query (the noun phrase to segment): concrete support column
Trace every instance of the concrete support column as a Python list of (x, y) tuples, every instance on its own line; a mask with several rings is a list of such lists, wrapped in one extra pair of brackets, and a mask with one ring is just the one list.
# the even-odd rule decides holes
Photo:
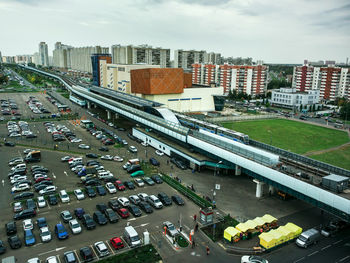
[(235, 175), (241, 175), (241, 167), (237, 165), (235, 167)]
[(97, 108), (97, 105), (95, 104), (92, 105), (94, 106), (92, 107)]
[(275, 192), (275, 188), (273, 186), (269, 185), (269, 195), (273, 195)]
[(119, 116), (116, 112), (115, 114), (115, 119), (118, 119), (119, 117)]
[(106, 109), (107, 113), (107, 119), (110, 120), (111, 118), (111, 111), (107, 110)]
[(87, 101), (87, 108), (90, 109), (91, 109), (91, 102), (89, 101)]
[(257, 180), (253, 180), (253, 182), (255, 182), (257, 184), (256, 189), (256, 196), (257, 198), (261, 198), (263, 195), (263, 187), (264, 183)]

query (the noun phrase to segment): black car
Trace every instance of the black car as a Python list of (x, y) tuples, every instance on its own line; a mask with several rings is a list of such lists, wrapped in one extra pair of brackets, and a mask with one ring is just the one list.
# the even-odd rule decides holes
[(95, 160), (91, 160), (87, 162), (87, 166), (97, 165), (101, 165), (99, 164), (101, 163)]
[(121, 207), (118, 201), (114, 199), (110, 200), (108, 203), (109, 207), (113, 209), (115, 211), (116, 211), (121, 208)]
[(17, 233), (16, 221), (15, 223), (15, 221), (11, 221), (6, 224), (5, 225), (7, 235), (12, 235)]
[(129, 181), (125, 181), (124, 184), (128, 189), (135, 189), (135, 186), (133, 182)]
[(13, 249), (17, 249), (21, 247), (22, 246), (22, 242), (21, 241), (17, 235), (12, 236), (8, 237), (8, 242), (11, 248)]
[(32, 133), (33, 134), (30, 134), (26, 135), (26, 138), (37, 138), (37, 135), (36, 135)]
[(94, 186), (102, 184), (96, 179), (90, 179), (86, 181), (85, 180), (85, 185), (88, 186)]
[(37, 208), (35, 203), (33, 199), (27, 199), (26, 201), (26, 205), (28, 209), (36, 209)]
[(98, 158), (98, 155), (93, 153), (87, 153), (86, 156), (88, 158), (96, 158), (94, 159)]
[(149, 203), (144, 201), (142, 201), (138, 204), (139, 206), (144, 212), (148, 213), (152, 213), (153, 211), (153, 210)]
[[(36, 185), (35, 184), (34, 189), (37, 193), (38, 192), (43, 189), (47, 187), (47, 186), (51, 184), (42, 183), (40, 183)], [(51, 183), (52, 186), (52, 181)]]
[(9, 178), (15, 175), (25, 175), (26, 173), (26, 169), (16, 169), (8, 174), (8, 178)]
[(107, 220), (106, 216), (99, 211), (95, 211), (97, 212), (94, 212), (93, 217), (94, 221), (98, 223), (99, 225), (103, 225), (107, 224), (108, 221)]
[(14, 147), (15, 145), (15, 143), (11, 142), (5, 142), (4, 144), (5, 146)]
[(126, 131), (126, 129), (121, 127), (120, 127), (116, 130), (121, 131)]
[(108, 208), (107, 205), (106, 205), (103, 203), (98, 203), (96, 206), (96, 207), (100, 212), (104, 213), (104, 211)]
[(18, 181), (14, 184), (15, 187), (16, 184), (20, 184), (25, 183), (29, 185), (32, 185), (32, 181), (28, 180), (29, 179), (26, 179)]
[(154, 166), (160, 166), (159, 160), (158, 162), (154, 157), (153, 159), (153, 157), (149, 159), (149, 162)]
[(176, 195), (174, 195), (173, 194), (172, 199), (176, 204), (181, 206), (184, 205), (184, 201), (183, 200), (180, 196)]
[(46, 168), (41, 166), (36, 166), (38, 167), (33, 168), (33, 166), (31, 170), (32, 174), (41, 173), (47, 173), (50, 171)]
[(90, 247), (82, 247), (84, 248), (80, 248), (79, 252), (81, 257), (83, 260), (83, 262), (88, 262), (93, 260), (94, 259), (93, 254), (93, 253)]
[(3, 242), (3, 241), (0, 240), (0, 254), (4, 254), (6, 252), (6, 248)]
[(44, 166), (40, 165), (33, 165), (31, 168), (31, 170), (32, 172), (37, 169), (46, 169)]
[(141, 210), (135, 205), (131, 204), (128, 206), (128, 209), (132, 215), (133, 214), (135, 217), (138, 217), (142, 215), (142, 214)]
[(107, 182), (105, 183), (110, 182), (114, 184), (115, 181), (118, 181), (118, 179), (114, 177), (109, 177), (105, 179), (104, 178), (104, 182)]
[(58, 204), (58, 200), (56, 196), (54, 195), (49, 195), (48, 197), (48, 201), (50, 205), (57, 205)]
[(132, 140), (136, 140), (136, 137), (134, 136), (130, 133), (129, 132), (127, 136)]
[(90, 215), (88, 214), (84, 214), (82, 217), (82, 222), (88, 230), (94, 229), (96, 226), (95, 222), (94, 221)]
[(163, 183), (163, 182), (159, 175), (155, 175), (151, 176), (151, 178), (155, 183), (159, 184)]
[(24, 219), (30, 218), (36, 216), (36, 211), (33, 209), (26, 209), (20, 212), (15, 214), (14, 217), (15, 220)]
[(74, 211), (75, 216), (79, 219), (83, 219), (82, 218), (85, 213), (84, 209), (82, 208), (76, 208)]
[(162, 203), (166, 206), (168, 206), (172, 205), (172, 201), (171, 200), (164, 192), (160, 192), (158, 195), (158, 197)]
[(87, 186), (85, 189), (88, 196), (91, 197), (95, 197), (96, 196), (96, 192), (91, 186)]
[(106, 209), (105, 209), (104, 213), (105, 215), (108, 219), (110, 223), (114, 223), (118, 222), (118, 218), (119, 219), (116, 213), (116, 211), (115, 213), (112, 209), (108, 208)]
[(109, 148), (107, 147), (102, 147), (98, 149), (101, 151), (106, 152), (110, 151), (109, 150)]
[(14, 200), (19, 200), (23, 199), (32, 198), (34, 197), (34, 193), (32, 192), (23, 192), (14, 196)]
[(173, 163), (179, 168), (183, 170), (187, 169), (186, 165), (181, 161), (175, 158), (171, 158), (170, 162), (171, 161)]
[(97, 193), (101, 196), (103, 196), (107, 194), (106, 189), (105, 190), (104, 186), (100, 185), (97, 185), (96, 188)]

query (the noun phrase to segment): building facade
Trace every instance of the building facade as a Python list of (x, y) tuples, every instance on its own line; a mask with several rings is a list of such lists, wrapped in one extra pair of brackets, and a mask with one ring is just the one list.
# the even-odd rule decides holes
[(111, 47), (112, 59), (113, 64), (139, 64), (158, 65), (162, 68), (170, 67), (170, 49), (165, 49), (158, 47), (153, 48), (152, 46), (146, 45), (135, 46), (131, 45), (124, 46), (118, 45), (114, 45)]
[(350, 79), (350, 74), (348, 68), (344, 68), (331, 66), (325, 67), (315, 67), (307, 65), (302, 65), (304, 66), (294, 67), (293, 76), (293, 80), (292, 87), (299, 91), (320, 90), (320, 100), (334, 100), (338, 97), (344, 97), (349, 99)]
[(92, 54), (105, 54), (109, 53), (109, 47), (93, 46), (91, 47), (84, 47), (72, 48), (68, 49), (67, 58), (70, 62), (68, 68), (79, 71), (84, 72), (92, 73), (92, 65), (91, 58)]
[(268, 66), (259, 65), (255, 66), (244, 66), (224, 64), (225, 65), (201, 64), (192, 64), (192, 80), (194, 84), (209, 85), (212, 83), (216, 83), (224, 88), (224, 93), (228, 94), (231, 89), (231, 91), (235, 90), (238, 92), (245, 93), (254, 97), (254, 96), (265, 93), (267, 88), (267, 80)]
[(186, 50), (179, 49), (174, 51), (174, 68), (182, 68), (186, 70), (190, 70), (192, 69), (192, 65), (195, 64), (200, 63), (217, 64), (221, 63), (222, 57), (221, 59), (221, 54), (212, 52), (208, 53), (206, 51)]
[(39, 45), (39, 65), (47, 67), (49, 66), (49, 60), (48, 49), (48, 45), (44, 42), (40, 42)]
[(103, 64), (109, 64), (112, 62), (112, 58), (110, 54), (92, 54), (91, 58), (92, 68), (93, 85), (100, 86), (101, 82), (101, 75), (103, 76), (103, 74), (101, 74), (101, 70), (102, 70)]
[(305, 107), (309, 108), (313, 105), (318, 104), (320, 100), (319, 101), (320, 95), (320, 91), (316, 89), (317, 90), (311, 90), (300, 92), (296, 92), (298, 91), (294, 88), (282, 88), (278, 89), (274, 89), (273, 88), (270, 102), (275, 106), (288, 108), (295, 109), (299, 109), (301, 105), (303, 109)]

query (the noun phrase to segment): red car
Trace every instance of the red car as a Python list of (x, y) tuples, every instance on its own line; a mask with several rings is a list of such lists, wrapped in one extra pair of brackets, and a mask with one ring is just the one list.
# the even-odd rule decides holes
[(120, 237), (114, 237), (110, 239), (110, 242), (112, 246), (116, 249), (119, 249), (124, 248), (124, 245)]
[(114, 184), (119, 191), (124, 191), (126, 189), (124, 185), (121, 181), (118, 180), (114, 182)]
[(127, 209), (123, 208), (121, 208), (117, 210), (117, 213), (124, 219), (129, 217), (129, 213)]
[(35, 182), (36, 183), (38, 183), (44, 181), (51, 181), (51, 178), (40, 177), (36, 179)]

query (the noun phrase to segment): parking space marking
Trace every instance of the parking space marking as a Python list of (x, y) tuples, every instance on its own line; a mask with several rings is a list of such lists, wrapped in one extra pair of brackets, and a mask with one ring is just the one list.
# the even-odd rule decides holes
[(56, 177), (54, 173), (52, 173), (53, 178), (56, 179)]
[(330, 247), (331, 247), (331, 245), (327, 245), (327, 246), (322, 248), (321, 250), (324, 250)]
[(58, 255), (56, 255), (57, 258), (59, 263), (61, 263), (60, 256)]
[(39, 245), (42, 245), (44, 243), (40, 242), (41, 243), (38, 243), (32, 246), (35, 247)]
[(121, 241), (122, 240), (125, 247), (126, 248), (130, 248), (128, 243), (124, 240), (124, 238), (120, 236)]
[(41, 215), (46, 214), (50, 213), (48, 212), (50, 211), (45, 211), (47, 212), (42, 212)]
[(342, 239), (341, 239), (337, 241), (332, 244), (337, 244), (343, 241)]
[(314, 255), (318, 253), (320, 251), (315, 251), (307, 256), (309, 256), (309, 257)]
[(109, 243), (109, 240), (106, 240), (105, 242), (110, 250), (111, 250), (112, 254), (115, 255), (114, 248), (113, 250)]
[(99, 257), (98, 257), (96, 252), (95, 251), (94, 247), (91, 245), (90, 246), (93, 252), (97, 259), (99, 259)]
[(73, 252), (78, 260), (78, 263), (81, 263), (80, 259), (76, 250), (73, 250)]
[(64, 174), (68, 177), (68, 173), (65, 171), (64, 170)]
[(343, 258), (338, 261), (341, 262), (349, 258), (350, 258), (350, 256), (347, 256)]

